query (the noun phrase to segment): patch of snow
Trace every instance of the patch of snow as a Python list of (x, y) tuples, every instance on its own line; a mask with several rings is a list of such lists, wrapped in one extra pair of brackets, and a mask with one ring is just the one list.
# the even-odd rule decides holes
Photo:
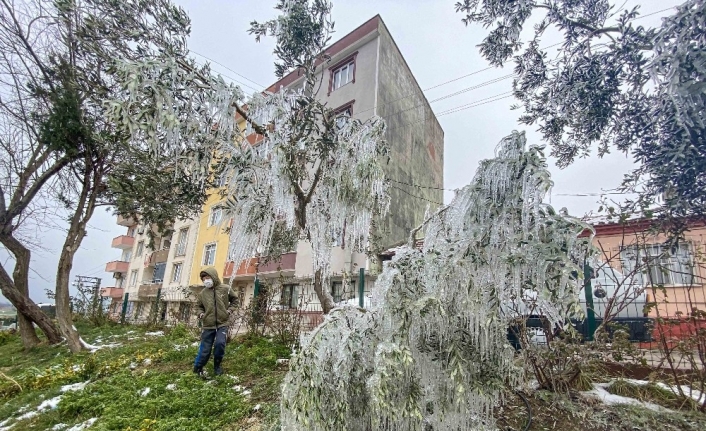
[(670, 410), (655, 404), (638, 400), (634, 398), (621, 396), (609, 393), (606, 389), (611, 383), (594, 383), (594, 390), (581, 392), (585, 396), (596, 398), (598, 399), (607, 405), (624, 404), (640, 406), (657, 412), (671, 411)]
[(76, 425), (67, 430), (68, 431), (82, 431), (92, 426), (97, 420), (97, 418), (91, 418), (84, 422)]
[(259, 411), (261, 407), (261, 404), (257, 404), (253, 409), (255, 411)]
[(134, 370), (137, 366), (138, 365), (134, 362), (131, 362), (129, 365), (129, 369)]
[(132, 334), (136, 332), (134, 331), (130, 330), (132, 331), (127, 331), (126, 334)]
[(30, 419), (38, 415), (39, 413), (36, 411), (32, 411), (27, 413), (26, 413), (16, 418), (16, 421), (20, 421)]
[(43, 401), (37, 408), (37, 411), (41, 412), (47, 410), (52, 410), (56, 409), (62, 397), (63, 396), (58, 396), (51, 399)]
[(72, 366), (72, 371), (77, 372), (82, 370), (83, 366), (84, 365), (79, 365), (77, 364)]
[(243, 390), (241, 393), (241, 395), (246, 396), (244, 397), (249, 397), (251, 394), (251, 390)]
[(17, 412), (18, 413), (23, 413), (29, 410), (29, 405), (24, 405), (26, 406), (22, 406)]
[(242, 392), (245, 388), (245, 387), (238, 385), (236, 385), (232, 387), (232, 389), (238, 392)]
[(190, 345), (193, 346), (199, 346), (199, 342), (194, 342)]
[(50, 429), (53, 431), (61, 431), (65, 429), (65, 428), (69, 426), (66, 424), (60, 423), (55, 425)]
[(116, 343), (103, 345), (93, 345), (88, 343), (80, 337), (79, 336), (79, 340), (82, 346), (92, 352), (92, 353), (98, 350), (105, 348), (112, 348), (117, 347), (121, 345), (120, 343)]
[(231, 378), (235, 383), (236, 381), (236, 383), (240, 381), (239, 377), (234, 375), (227, 375), (227, 377)]
[(176, 388), (176, 384), (172, 384), (174, 383), (167, 385), (166, 388), (168, 390), (175, 390)]
[(289, 359), (287, 358), (276, 359), (277, 364), (284, 364), (289, 362)]
[(144, 389), (140, 394), (141, 397), (145, 397), (146, 396), (150, 393), (151, 389), (148, 387)]
[(164, 332), (162, 331), (158, 331), (154, 332), (147, 332), (143, 335), (150, 336), (163, 336), (164, 334)]
[(146, 358), (145, 360), (144, 358), (143, 364), (146, 365), (150, 365), (152, 362), (151, 358)]
[(91, 381), (89, 379), (88, 381), (67, 385), (61, 387), (60, 392), (65, 393), (63, 392), (74, 391), (79, 391), (84, 389), (86, 385)]
[(189, 347), (185, 345), (175, 345), (173, 348), (174, 350), (179, 351), (183, 350)]

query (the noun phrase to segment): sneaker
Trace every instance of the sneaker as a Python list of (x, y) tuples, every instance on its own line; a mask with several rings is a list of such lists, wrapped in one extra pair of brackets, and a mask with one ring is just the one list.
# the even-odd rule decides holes
[(207, 377), (206, 373), (203, 369), (202, 367), (194, 367), (193, 369), (193, 373), (197, 375), (203, 379), (206, 379)]
[(223, 371), (221, 367), (220, 366), (215, 368), (214, 369), (214, 374), (217, 376), (219, 376), (223, 374)]

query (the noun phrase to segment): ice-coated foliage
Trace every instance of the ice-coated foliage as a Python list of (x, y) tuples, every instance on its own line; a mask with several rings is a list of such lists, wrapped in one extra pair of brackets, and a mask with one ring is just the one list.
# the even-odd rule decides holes
[[(625, 179), (621, 189), (638, 194), (638, 199), (626, 200), (628, 210), (644, 211), (646, 216), (656, 213), (664, 219), (666, 226), (678, 232), (679, 218), (706, 215), (706, 139), (706, 40), (703, 29), (706, 24), (706, 1), (688, 0), (670, 12), (662, 11), (667, 16), (658, 27), (646, 27), (640, 19), (653, 11), (640, 6), (626, 7), (623, 1), (601, 0), (516, 1), (512, 0), (461, 0), (456, 5), (466, 24), (478, 23), (487, 28), (487, 35), (479, 46), (481, 54), (494, 65), (501, 66), (512, 60), (515, 64), (514, 95), (523, 111), (519, 121), (537, 126), (561, 166), (567, 166), (577, 158), (588, 156), (595, 145), (599, 157), (615, 149), (631, 155), (637, 166)], [(545, 37), (550, 30), (559, 30), (562, 40), (557, 52)], [(528, 20), (539, 19), (525, 41)]]
[(246, 141), (224, 146), (223, 162), (228, 180), (226, 208), (234, 220), (231, 228), (232, 260), (238, 262), (253, 257), (255, 251), (272, 255), (274, 231), (279, 223), (285, 231), (295, 232), (311, 241), (314, 257), (314, 272), (320, 269), (325, 277), (328, 272), (332, 244), (338, 238), (344, 238), (347, 246), (357, 250), (365, 250), (373, 214), (386, 212), (388, 202), (382, 165), (385, 148), (382, 139), (385, 124), (377, 118), (364, 122), (343, 117), (336, 118), (334, 127), (324, 130), (324, 136), (315, 133), (306, 133), (306, 124), (299, 119), (306, 96), (283, 89), (274, 94), (268, 93), (254, 96), (249, 104), (249, 113), (263, 124), (267, 124), (270, 130), (255, 147)]
[(314, 258), (312, 272), (316, 276), (315, 287), (325, 311), (333, 307), (333, 301), (324, 285), (328, 276), (331, 249), (335, 241), (343, 239), (347, 247), (360, 251), (367, 249), (371, 224), (374, 217), (387, 211), (388, 201), (383, 171), (387, 151), (383, 136), (384, 122), (376, 116), (364, 122), (337, 113), (314, 96), (324, 76), (316, 66), (329, 58), (325, 51), (334, 25), (330, 19), (331, 3), (319, 0), (280, 0), (277, 5), (280, 16), (263, 23), (253, 22), (250, 31), (258, 39), (269, 35), (276, 39), (276, 73), (279, 77), (297, 69), (305, 82), (294, 91), (283, 88), (255, 93), (248, 99), (238, 87), (225, 83), (220, 76), (213, 75), (207, 66), (200, 67), (184, 53), (167, 53), (161, 58), (145, 61), (120, 62), (117, 73), (123, 85), (126, 99), (112, 101), (110, 114), (128, 131), (133, 140), (148, 143), (152, 152), (174, 160), (175, 173), (187, 172), (207, 187), (215, 176), (222, 178), (224, 202), (231, 233), (229, 260), (238, 262), (258, 256), (274, 257), (294, 249), (297, 240), (304, 239), (311, 243)]
[(428, 219), (423, 249), (402, 246), (376, 282), (372, 309), (336, 308), (315, 331), (302, 339), (301, 350), (294, 356), (283, 386), (282, 418), (283, 430), (454, 430), (493, 429), (492, 408), (500, 399), (501, 388), (515, 383), (520, 371), (513, 365), (513, 350), (506, 340), (508, 325), (517, 318), (530, 313), (542, 313), (554, 324), (563, 325), (568, 317), (581, 313), (578, 304), (579, 287), (571, 275), (579, 272), (590, 239), (578, 237), (589, 226), (541, 202), (552, 184), (540, 146), (526, 150), (524, 134), (515, 132), (501, 141), (494, 159), (483, 161), (471, 183), (459, 192), (451, 203)]

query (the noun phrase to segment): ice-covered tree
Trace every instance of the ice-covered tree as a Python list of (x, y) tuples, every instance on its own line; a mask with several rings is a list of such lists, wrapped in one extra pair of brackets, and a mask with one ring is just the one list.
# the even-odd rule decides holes
[[(586, 157), (595, 146), (599, 156), (615, 149), (631, 154), (638, 167), (624, 179), (623, 188), (628, 191), (636, 190), (640, 197), (627, 205), (639, 210), (659, 208), (657, 212), (670, 225), (687, 216), (706, 217), (706, 103), (706, 40), (703, 36), (706, 12), (706, 1), (688, 0), (654, 29), (640, 26), (640, 6), (623, 10), (624, 3), (607, 0), (558, 1), (464, 0), (456, 3), (456, 9), (465, 15), (465, 24), (479, 23), (490, 30), (480, 46), (480, 52), (492, 65), (502, 66), (511, 61), (515, 63), (514, 95), (519, 100), (524, 111), (519, 121), (528, 124), (536, 124), (563, 168), (579, 157)], [(563, 39), (557, 54), (553, 54), (543, 39), (550, 28), (558, 30)], [(531, 17), (540, 19), (531, 36), (524, 42), (521, 33)]]
[(417, 250), (413, 233), (407, 246), (400, 248), (376, 282), (372, 309), (349, 307), (335, 309), (313, 333), (304, 336), (283, 385), (281, 418), (284, 430), (449, 430), (494, 429), (491, 414), (503, 388), (516, 382), (520, 371), (513, 363), (514, 351), (507, 341), (508, 324), (530, 312), (544, 315), (552, 325), (564, 325), (568, 317), (581, 313), (578, 301), (579, 287), (573, 277), (581, 267), (590, 239), (578, 237), (588, 226), (542, 202), (552, 184), (541, 147), (525, 148), (525, 134), (516, 132), (501, 141), (494, 159), (483, 161), (471, 183), (459, 191), (451, 203), (426, 219), (423, 249)]
[[(160, 62), (125, 62), (120, 67), (120, 73), (129, 96), (127, 101), (116, 100), (112, 105), (114, 117), (129, 128), (132, 138), (152, 143), (154, 153), (166, 153), (175, 160), (177, 169), (199, 175), (204, 179), (214, 174), (225, 178), (224, 205), (233, 221), (230, 229), (232, 259), (237, 263), (257, 255), (273, 257), (294, 249), (298, 240), (305, 239), (312, 245), (314, 288), (325, 312), (334, 308), (333, 298), (326, 288), (331, 251), (335, 237), (344, 236), (348, 246), (358, 250), (367, 249), (372, 218), (386, 211), (388, 201), (382, 169), (387, 149), (382, 138), (384, 123), (376, 117), (364, 122), (339, 115), (315, 96), (323, 78), (322, 70), (329, 58), (326, 47), (333, 29), (330, 2), (318, 0), (282, 0), (276, 5), (281, 14), (276, 19), (262, 23), (253, 22), (250, 31), (258, 39), (272, 35), (276, 40), (276, 75), (280, 77), (297, 70), (303, 77), (304, 85), (297, 92), (281, 88), (254, 94), (248, 100), (240, 90), (182, 60), (167, 58)], [(238, 124), (242, 117), (248, 126), (242, 131)]]

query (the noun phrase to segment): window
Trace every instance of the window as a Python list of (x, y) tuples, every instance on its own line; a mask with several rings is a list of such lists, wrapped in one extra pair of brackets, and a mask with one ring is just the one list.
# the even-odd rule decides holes
[(282, 286), (280, 298), (280, 306), (283, 308), (298, 308), (298, 285), (294, 284), (286, 284)]
[(204, 249), (203, 260), (203, 265), (207, 265), (211, 266), (214, 265), (216, 252), (216, 245), (217, 244), (213, 243), (211, 244), (207, 244)]
[(186, 250), (188, 235), (188, 228), (184, 228), (179, 231), (178, 242), (175, 251), (175, 256), (183, 256), (186, 254)]
[(179, 282), (180, 280), (182, 268), (182, 263), (174, 263), (173, 266), (171, 282)]
[(349, 60), (348, 62), (334, 70), (332, 73), (331, 91), (334, 91), (347, 84), (354, 82), (355, 66), (355, 60)]
[(350, 299), (354, 297), (354, 281), (350, 281), (348, 286), (344, 286), (343, 281), (333, 281), (332, 286), (331, 293), (333, 297), (335, 303), (341, 302)]
[(132, 250), (124, 250), (121, 259), (121, 261), (125, 262), (129, 262), (131, 260), (132, 256)]
[(125, 313), (126, 317), (131, 317), (133, 313), (134, 307), (134, 302), (130, 301), (129, 301), (126, 308), (126, 312)]
[(348, 120), (352, 117), (352, 103), (354, 102), (349, 102), (345, 107), (340, 108), (335, 111), (336, 119), (336, 124), (339, 129), (343, 128), (346, 124)]
[(217, 206), (215, 206), (211, 208), (211, 212), (209, 216), (208, 227), (212, 226), (220, 223), (223, 217), (223, 207)]
[(681, 243), (676, 249), (672, 250), (664, 244), (650, 244), (642, 246), (631, 245), (622, 248), (620, 257), (627, 276), (634, 272), (636, 281), (642, 284), (655, 285), (689, 285), (693, 283), (693, 266), (689, 244)]
[(131, 272), (130, 279), (130, 287), (134, 287), (136, 284), (138, 272), (138, 270), (134, 270)]
[(169, 249), (171, 246), (171, 241), (168, 239), (164, 239), (162, 243), (162, 249)]
[(136, 231), (135, 227), (132, 227), (128, 229), (128, 236), (130, 237), (134, 237), (136, 232)]
[(142, 256), (144, 248), (144, 241), (139, 241), (137, 245), (137, 247), (135, 255), (139, 257), (140, 256)]

